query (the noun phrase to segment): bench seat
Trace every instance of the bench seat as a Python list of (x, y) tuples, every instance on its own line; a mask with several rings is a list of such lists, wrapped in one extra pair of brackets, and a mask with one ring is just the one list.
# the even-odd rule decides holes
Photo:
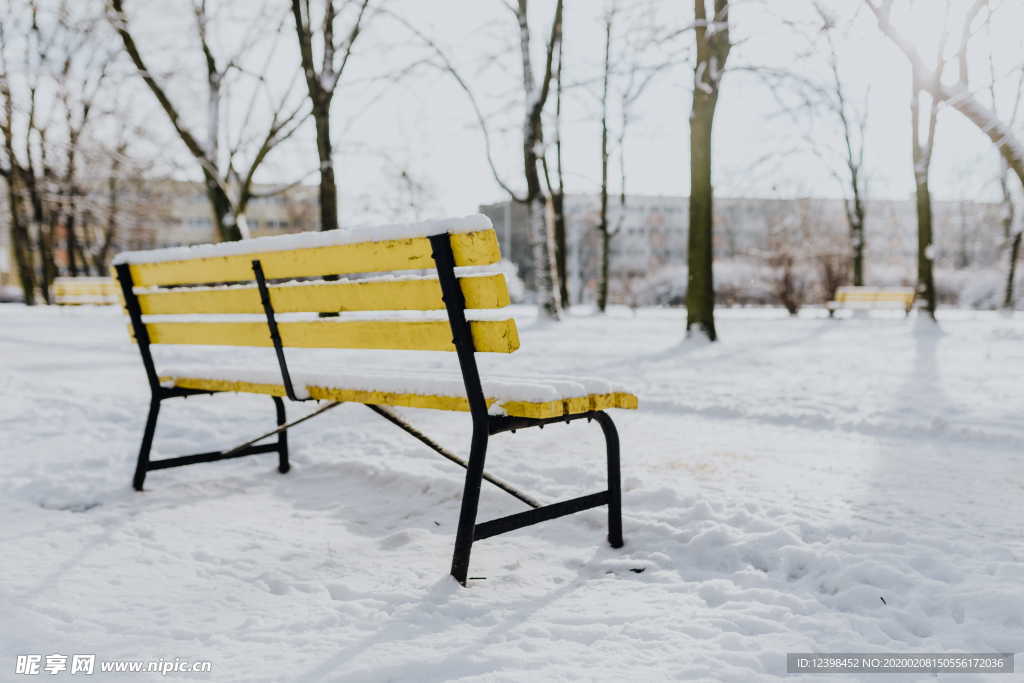
[[(441, 371), (362, 370), (357, 373), (311, 372), (296, 368), (291, 373), (293, 385), (302, 398), (417, 408), (463, 411), (470, 409), (461, 374)], [(636, 409), (638, 401), (636, 396), (613, 384), (601, 379), (545, 375), (541, 376), (505, 376), (488, 374), (483, 380), (483, 389), (491, 415), (544, 419), (614, 408)], [(163, 386), (206, 391), (252, 393), (284, 397), (286, 390), (276, 369), (174, 366), (160, 370), (160, 381)]]

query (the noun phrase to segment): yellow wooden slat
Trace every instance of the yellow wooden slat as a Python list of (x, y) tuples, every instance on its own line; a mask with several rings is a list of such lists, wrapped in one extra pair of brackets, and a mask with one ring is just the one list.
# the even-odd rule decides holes
[(615, 407), (622, 409), (638, 409), (638, 398), (633, 394), (622, 392), (618, 392), (614, 394), (616, 402)]
[[(449, 323), (440, 321), (312, 321), (308, 322), (283, 322), (278, 324), (283, 346), (301, 348), (340, 348), (454, 351)], [(266, 322), (158, 322), (147, 324), (151, 343), (244, 346), (273, 346)], [(520, 347), (515, 321), (510, 319), (499, 321), (474, 321), (470, 323), (474, 344), (477, 351), (511, 353)]]
[(117, 285), (113, 281), (101, 282), (84, 282), (64, 281), (66, 282), (55, 281), (53, 285), (53, 291), (55, 295), (80, 296), (116, 296), (118, 289)]
[[(273, 307), (276, 313), (304, 312), (399, 310), (439, 310), (444, 308), (439, 281), (434, 278), (411, 280), (382, 280), (358, 282), (320, 282), (313, 284), (273, 286), (269, 288)], [(137, 294), (143, 314), (223, 314), (264, 313), (258, 291), (254, 286), (199, 290), (184, 288)], [(489, 309), (505, 307), (510, 303), (504, 275), (495, 275), (460, 278), (460, 283), (468, 309)]]
[[(132, 264), (131, 272), (135, 286), (155, 286), (253, 281), (252, 261), (259, 258), (267, 279), (277, 279), (354, 273), (435, 268), (429, 240), (423, 237), (243, 254), (236, 254), (187, 260)], [(491, 229), (450, 235), (456, 266), (476, 266), (496, 263), (501, 258), (495, 231)]]
[(900, 292), (846, 292), (838, 291), (836, 297), (837, 302), (908, 302), (914, 300), (914, 294), (911, 292), (904, 293)]
[[(306, 390), (313, 399), (455, 411), (469, 411), (469, 406), (466, 397), (423, 394), (357, 390), (334, 387), (310, 386)], [(542, 419), (608, 408), (636, 408), (636, 397), (630, 394), (615, 393), (543, 402), (505, 402), (502, 406), (505, 413), (510, 416)], [(266, 394), (285, 397), (284, 385), (203, 378), (181, 378), (161, 377), (161, 382), (173, 382), (175, 386), (200, 390)], [(488, 407), (494, 405), (495, 399), (487, 399)]]
[(106, 278), (94, 277), (62, 277), (54, 280), (52, 288), (54, 302), (59, 305), (106, 304), (113, 304), (119, 302), (120, 289), (115, 281)]

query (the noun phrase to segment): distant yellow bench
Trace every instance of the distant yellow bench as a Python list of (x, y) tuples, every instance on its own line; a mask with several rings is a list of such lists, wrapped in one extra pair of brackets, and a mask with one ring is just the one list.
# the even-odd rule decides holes
[(109, 277), (90, 277), (77, 276), (73, 277), (56, 277), (52, 284), (52, 301), (58, 305), (82, 305), (86, 304), (103, 305), (112, 305), (118, 303), (119, 288), (117, 281)]
[(834, 315), (835, 311), (843, 309), (854, 310), (903, 310), (908, 316), (912, 309), (915, 298), (915, 290), (910, 287), (880, 287), (858, 286), (842, 286), (837, 289), (835, 300), (827, 303), (830, 317)]
[[(510, 300), (504, 276), (492, 268), (500, 259), (497, 237), (486, 216), (477, 216), (368, 230), (303, 233), (228, 243), (120, 254), (114, 266), (153, 396), (132, 485), (141, 491), (147, 471), (259, 453), (277, 452), (280, 472), (288, 472), (287, 429), (303, 419), (287, 424), (282, 399), (331, 401), (314, 415), (341, 402), (362, 403), (467, 470), (451, 574), (464, 585), (473, 541), (597, 506), (608, 506), (610, 545), (622, 546), (618, 435), (606, 408), (637, 408), (636, 396), (602, 380), (555, 376), (489, 375), (482, 380), (475, 360), (477, 352), (514, 353), (520, 345), (515, 319), (476, 312), (506, 308)], [(598, 421), (606, 439), (608, 487), (605, 491), (543, 506), (483, 472), (488, 439), (497, 433), (582, 419)], [(149, 459), (161, 400), (221, 392), (241, 392), (271, 395), (275, 404), (278, 428), (236, 448), (153, 461)], [(382, 353), (379, 367), (354, 365), (339, 353), (337, 369), (302, 371), (288, 366), (285, 348), (455, 351), (460, 371), (400, 370), (390, 367), (394, 354)], [(382, 406), (399, 406), (470, 412), (473, 430), (468, 463), (449, 453)], [(274, 348), (277, 361), (274, 365), (227, 367), (198, 352), (194, 364), (157, 369), (150, 348), (154, 343)], [(481, 481), (487, 479), (531, 505), (531, 510), (480, 523), (476, 522)], [(356, 280), (324, 279), (333, 276), (355, 274)], [(276, 443), (257, 445), (262, 439), (277, 435)]]

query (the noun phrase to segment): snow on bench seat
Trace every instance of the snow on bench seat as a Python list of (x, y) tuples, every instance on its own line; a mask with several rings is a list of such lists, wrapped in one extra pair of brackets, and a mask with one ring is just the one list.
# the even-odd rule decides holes
[[(392, 371), (381, 369), (354, 373), (328, 373), (291, 370), (292, 382), (301, 398), (459, 411), (469, 411), (462, 376), (457, 373), (438, 371)], [(509, 376), (493, 375), (483, 378), (483, 387), (491, 414), (542, 419), (611, 408), (636, 409), (638, 398), (619, 387), (601, 379), (555, 376)], [(228, 391), (286, 396), (279, 371), (272, 369), (174, 366), (159, 372), (163, 386), (215, 391)]]

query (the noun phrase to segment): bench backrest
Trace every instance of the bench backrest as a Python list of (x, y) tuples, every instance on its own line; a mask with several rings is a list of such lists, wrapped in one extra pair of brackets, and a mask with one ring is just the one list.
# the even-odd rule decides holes
[(838, 303), (862, 303), (866, 304), (881, 303), (898, 304), (909, 307), (913, 303), (915, 296), (914, 288), (907, 287), (880, 287), (858, 286), (842, 286), (837, 289), (835, 298)]
[[(294, 234), (226, 243), (121, 254), (114, 263), (126, 268), (150, 344), (188, 344), (250, 346), (273, 346), (266, 320), (225, 321), (222, 315), (265, 314), (253, 262), (260, 262), (274, 315), (300, 313), (341, 313), (339, 317), (277, 322), (283, 347), (430, 350), (455, 351), (450, 321), (397, 319), (396, 311), (438, 311), (446, 308), (430, 235), (445, 235), (456, 267), (493, 265), (501, 259), (497, 239), (486, 216), (381, 228)], [(467, 309), (498, 309), (510, 304), (504, 274), (492, 272), (456, 275)], [(520, 345), (514, 319), (503, 320), (469, 322), (475, 351), (509, 353)], [(323, 277), (388, 273), (391, 277), (332, 281)], [(167, 322), (150, 316), (189, 315), (196, 320)], [(427, 269), (435, 272), (427, 276), (407, 272)], [(361, 313), (356, 321), (344, 314)], [(380, 316), (364, 315), (373, 312), (389, 314)]]
[(114, 304), (118, 303), (119, 289), (117, 281), (109, 277), (64, 276), (55, 278), (52, 284), (53, 302), (60, 305), (99, 304)]
[[(161, 386), (150, 350), (150, 344), (185, 344), (274, 347), (288, 397), (295, 398), (284, 353), (284, 347), (456, 351), (474, 419), (488, 415), (475, 357), (477, 351), (512, 353), (520, 346), (515, 319), (469, 321), (465, 309), (496, 309), (509, 305), (508, 287), (501, 272), (468, 273), (455, 268), (490, 266), (501, 260), (496, 235), (487, 216), (476, 216), (370, 229), (292, 234), (225, 243), (120, 254), (113, 263), (153, 395), (168, 391)], [(411, 311), (446, 311), (447, 320), (410, 319)], [(390, 277), (332, 281), (336, 276), (390, 273)], [(305, 313), (305, 320), (278, 320), (278, 315)], [(256, 320), (231, 320), (233, 314), (259, 314)], [(183, 316), (197, 320), (160, 320), (161, 316)], [(340, 314), (326, 319), (315, 314), (328, 312)], [(413, 272), (431, 270), (431, 276)]]

